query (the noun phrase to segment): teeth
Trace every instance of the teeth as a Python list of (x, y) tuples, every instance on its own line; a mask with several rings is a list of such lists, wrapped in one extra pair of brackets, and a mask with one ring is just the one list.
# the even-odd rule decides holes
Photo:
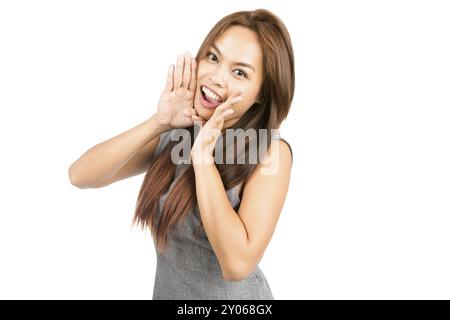
[(207, 88), (202, 86), (202, 92), (206, 93), (204, 94), (206, 95), (210, 98), (217, 101), (220, 101), (220, 99), (217, 95)]

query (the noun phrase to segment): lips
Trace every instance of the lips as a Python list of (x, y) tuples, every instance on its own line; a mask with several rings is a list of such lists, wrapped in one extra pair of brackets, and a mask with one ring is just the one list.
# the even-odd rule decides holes
[(200, 99), (199, 97), (200, 102), (204, 107), (209, 108), (215, 108), (220, 105), (223, 101), (224, 99), (216, 92), (210, 88), (204, 85), (201, 85), (200, 88)]
[(216, 101), (210, 101), (206, 99), (203, 93), (201, 93), (199, 99), (200, 103), (206, 108), (212, 109), (215, 108), (220, 105), (220, 103)]
[(217, 96), (218, 100), (218, 102), (223, 102), (223, 100), (224, 100), (222, 96), (215, 91), (209, 87), (205, 85), (201, 85), (200, 88), (203, 94), (202, 88), (204, 88), (211, 92), (215, 95)]

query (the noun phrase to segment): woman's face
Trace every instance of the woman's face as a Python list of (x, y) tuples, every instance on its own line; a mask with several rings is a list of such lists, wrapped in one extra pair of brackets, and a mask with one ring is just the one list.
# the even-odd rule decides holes
[[(243, 100), (233, 106), (235, 112), (224, 122), (224, 129), (232, 126), (254, 103), (259, 101), (258, 98), (263, 79), (262, 60), (262, 51), (255, 32), (241, 26), (232, 26), (207, 49), (207, 53), (199, 59), (197, 69), (197, 85), (194, 103), (194, 107), (199, 115), (206, 120), (210, 119), (214, 112), (217, 105), (225, 101), (234, 92), (240, 89), (244, 89)], [(207, 95), (203, 92), (206, 85)], [(205, 99), (211, 101), (205, 104)]]

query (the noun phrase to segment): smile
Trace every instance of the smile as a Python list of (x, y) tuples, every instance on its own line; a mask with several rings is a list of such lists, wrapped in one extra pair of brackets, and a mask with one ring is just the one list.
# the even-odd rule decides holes
[(201, 93), (200, 100), (201, 104), (207, 108), (215, 108), (222, 103), (223, 100), (224, 99), (211, 89), (205, 86), (201, 86), (200, 89)]

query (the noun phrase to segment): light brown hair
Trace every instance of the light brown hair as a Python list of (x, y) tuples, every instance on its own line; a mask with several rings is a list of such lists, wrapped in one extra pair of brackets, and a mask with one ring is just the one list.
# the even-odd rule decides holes
[[(215, 41), (231, 26), (240, 26), (248, 28), (256, 33), (263, 52), (263, 80), (260, 92), (260, 103), (253, 104), (230, 129), (267, 129), (268, 134), (273, 129), (278, 129), (282, 121), (287, 117), (294, 94), (295, 83), (293, 50), (289, 34), (284, 24), (276, 15), (265, 9), (259, 9), (254, 11), (242, 11), (233, 13), (224, 17), (213, 27), (204, 40), (197, 53), (196, 60), (200, 61), (206, 54), (211, 45)], [(149, 226), (157, 245), (157, 249), (160, 253), (166, 249), (169, 231), (180, 224), (193, 207), (197, 205), (194, 169), (191, 163), (174, 184), (164, 203), (160, 216), (157, 215), (160, 198), (167, 192), (174, 176), (176, 164), (171, 161), (171, 150), (179, 142), (171, 140), (161, 153), (149, 167), (138, 195), (135, 214), (133, 221), (143, 227)], [(257, 164), (238, 164), (216, 164), (226, 191), (249, 178), (256, 168)], [(266, 147), (270, 147), (271, 135), (267, 134)], [(194, 137), (193, 127), (185, 128), (190, 131), (192, 141)], [(222, 132), (224, 149), (227, 145), (224, 132)], [(245, 148), (246, 158), (249, 151)]]

